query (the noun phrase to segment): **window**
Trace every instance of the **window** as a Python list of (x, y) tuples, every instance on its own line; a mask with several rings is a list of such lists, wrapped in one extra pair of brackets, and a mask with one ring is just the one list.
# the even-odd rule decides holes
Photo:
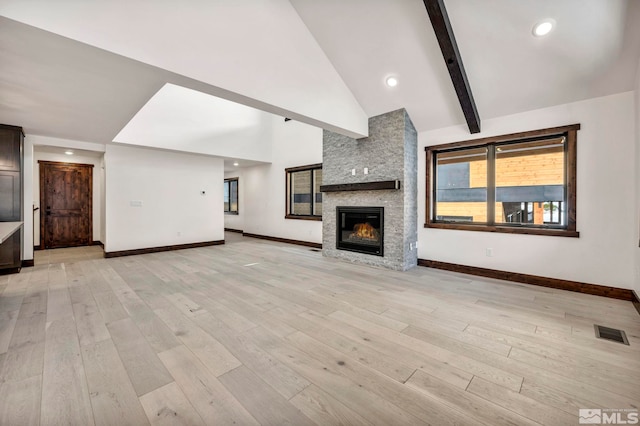
[(238, 178), (230, 178), (224, 180), (224, 212), (231, 214), (238, 214)]
[(322, 220), (322, 194), (319, 189), (322, 182), (322, 164), (314, 164), (316, 165), (305, 166), (285, 169), (286, 175), (286, 192), (287, 196), (286, 213), (286, 218), (295, 219), (318, 220)]
[(427, 214), (425, 227), (544, 235), (579, 236), (576, 230), (576, 137), (580, 124), (442, 145), (426, 147), (427, 163)]

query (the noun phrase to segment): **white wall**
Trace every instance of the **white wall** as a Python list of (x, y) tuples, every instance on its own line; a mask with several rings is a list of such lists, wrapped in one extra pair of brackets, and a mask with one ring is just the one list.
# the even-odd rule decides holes
[[(26, 134), (24, 142), (24, 168), (23, 172), (24, 194), (24, 216), (22, 256), (23, 260), (33, 260), (34, 232), (34, 222), (33, 205), (39, 206), (39, 192), (34, 192), (34, 185), (40, 185), (34, 181), (34, 176), (37, 176), (37, 161), (34, 157), (34, 146), (49, 146), (94, 151), (98, 154), (105, 151), (104, 145), (87, 142), (62, 139), (36, 135)], [(103, 236), (105, 232), (99, 232), (99, 236)], [(102, 198), (101, 205), (105, 205)], [(94, 223), (94, 233), (95, 231), (95, 221)], [(102, 213), (101, 218), (105, 217)], [(95, 233), (93, 238), (96, 239)]]
[[(285, 219), (285, 168), (322, 163), (322, 129), (298, 122), (279, 119), (273, 125), (273, 160), (271, 164), (239, 169), (237, 172), (227, 172), (226, 177), (239, 177), (239, 215), (225, 215), (225, 228), (240, 229), (248, 233), (318, 243), (322, 243), (322, 222), (305, 220)], [(219, 186), (222, 190), (222, 178)]]
[[(580, 233), (580, 238), (507, 234), (419, 228), (419, 258), (617, 287), (632, 288), (634, 284), (634, 268), (637, 258), (633, 248), (638, 246), (638, 217), (636, 205), (637, 190), (634, 173), (635, 162), (634, 91), (483, 121), (483, 133), (471, 136), (463, 125), (419, 133), (419, 153), (425, 146), (577, 123), (581, 124), (577, 144), (577, 229)], [(418, 176), (425, 176), (425, 155), (420, 155)], [(418, 218), (425, 218), (425, 204), (419, 202)], [(425, 200), (425, 183), (419, 185), (419, 200)], [(493, 257), (485, 257), (485, 248), (493, 248)]]
[[(223, 160), (211, 157), (118, 145), (107, 145), (105, 154), (106, 214), (105, 251), (109, 252), (220, 240), (224, 240), (223, 197)], [(131, 206), (131, 201), (142, 201), (141, 207)]]
[(637, 296), (640, 297), (640, 212), (640, 61), (639, 61), (636, 78), (635, 99), (635, 178), (635, 214), (636, 228), (634, 245), (635, 257), (635, 273), (634, 288)]
[[(34, 154), (33, 187), (33, 205), (40, 208), (40, 169), (38, 163), (39, 160), (59, 162), (89, 164), (93, 164), (93, 185), (92, 204), (93, 212), (92, 217), (93, 221), (92, 236), (93, 241), (102, 241), (102, 205), (103, 195), (102, 190), (104, 185), (102, 181), (103, 175), (101, 167), (102, 163), (102, 155), (98, 156), (90, 156), (76, 155), (70, 156), (63, 154), (44, 152), (39, 152), (36, 147)], [(40, 217), (41, 209), (33, 214), (34, 226), (34, 237), (33, 239), (35, 247), (40, 244)], [(25, 210), (25, 215), (30, 211)]]

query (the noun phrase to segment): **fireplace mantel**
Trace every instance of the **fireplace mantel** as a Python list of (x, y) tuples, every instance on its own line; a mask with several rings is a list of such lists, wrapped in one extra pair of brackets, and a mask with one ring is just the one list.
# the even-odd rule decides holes
[(380, 190), (400, 190), (400, 180), (390, 180), (388, 181), (380, 181), (356, 183), (342, 184), (320, 185), (320, 192), (332, 192), (355, 191)]

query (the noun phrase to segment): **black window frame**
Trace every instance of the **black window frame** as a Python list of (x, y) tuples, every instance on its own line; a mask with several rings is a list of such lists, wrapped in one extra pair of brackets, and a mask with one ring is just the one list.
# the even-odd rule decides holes
[[(224, 204), (223, 202), (224, 213), (226, 214), (239, 215), (239, 177), (235, 177), (231, 178), (224, 178), (224, 186), (230, 186), (228, 191), (229, 195), (229, 209), (224, 208)], [(231, 182), (236, 182), (236, 211), (231, 210), (232, 203), (232, 199)]]
[[(322, 163), (309, 165), (287, 168), (285, 170), (285, 181), (286, 185), (285, 190), (285, 219), (296, 219), (305, 220), (322, 221), (322, 215), (313, 215), (314, 207), (316, 202), (314, 194), (315, 182), (315, 170), (322, 170)], [(310, 175), (311, 175), (310, 185), (311, 191), (310, 210), (311, 214), (307, 215), (295, 214), (291, 213), (292, 209), (291, 208), (293, 192), (291, 190), (291, 173), (302, 172), (305, 171), (311, 171)]]
[[(580, 237), (577, 230), (576, 213), (577, 131), (581, 129), (579, 124), (570, 125), (517, 133), (439, 145), (425, 147), (426, 157), (426, 169), (425, 173), (426, 191), (425, 209), (426, 217), (424, 228), (433, 228), (519, 234), (548, 235), (570, 237)], [(450, 222), (435, 219), (436, 181), (436, 164), (437, 154), (451, 151), (486, 147), (488, 152), (487, 159), (487, 166), (490, 174), (487, 180), (487, 194), (495, 194), (495, 179), (494, 170), (496, 146), (512, 143), (520, 143), (539, 139), (550, 138), (555, 136), (562, 136), (566, 137), (565, 148), (565, 172), (564, 199), (562, 203), (566, 212), (566, 225), (550, 224), (537, 225), (514, 223), (494, 223), (494, 218), (490, 213), (494, 211), (495, 203), (494, 197), (487, 197), (488, 213), (488, 219), (486, 223), (472, 223)], [(494, 203), (494, 208), (489, 207), (490, 203)]]

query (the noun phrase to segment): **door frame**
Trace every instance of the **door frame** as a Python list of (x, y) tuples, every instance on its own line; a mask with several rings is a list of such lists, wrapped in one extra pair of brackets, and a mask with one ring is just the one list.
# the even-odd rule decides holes
[(61, 166), (75, 168), (88, 168), (91, 170), (89, 183), (88, 212), (88, 223), (89, 233), (87, 246), (93, 245), (93, 172), (94, 164), (78, 163), (62, 162), (56, 161), (38, 160), (39, 166), (39, 179), (40, 185), (39, 189), (40, 195), (40, 243), (39, 245), (41, 249), (47, 249), (45, 236), (46, 230), (46, 222), (45, 193), (44, 189), (46, 185), (44, 168), (48, 166)]

